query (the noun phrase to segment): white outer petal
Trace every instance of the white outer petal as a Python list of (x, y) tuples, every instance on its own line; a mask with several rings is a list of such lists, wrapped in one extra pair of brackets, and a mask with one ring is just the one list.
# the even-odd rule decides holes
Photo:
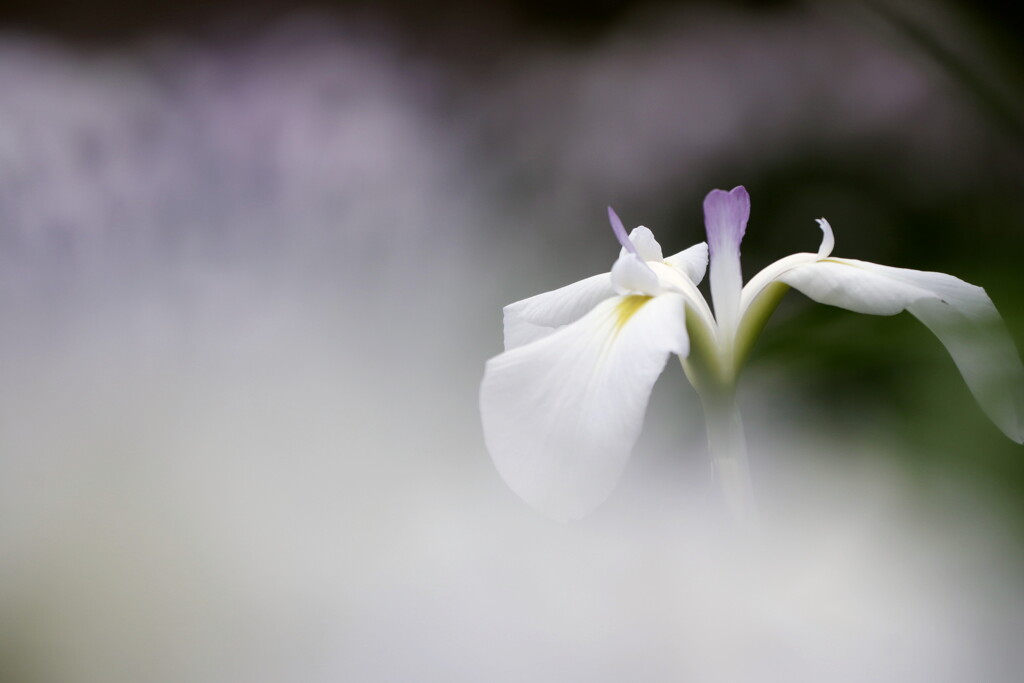
[(1018, 354), (995, 307), (983, 289), (946, 274), (896, 268), (850, 259), (830, 259), (797, 266), (781, 274), (778, 278), (816, 301), (867, 314), (891, 315), (907, 310), (928, 327), (948, 350), (970, 389), (991, 420), (1010, 438), (1020, 444), (1024, 441), (1024, 371)]
[(559, 328), (581, 318), (603, 300), (616, 296), (609, 273), (603, 273), (552, 291), (541, 294), (504, 306), (504, 348), (508, 350), (536, 340), (554, 332)]
[(480, 404), (485, 440), (493, 461), (506, 483), (529, 504), (555, 519), (581, 518), (595, 508), (612, 492), (640, 432), (650, 393), (670, 354), (688, 354), (684, 297), (672, 292), (648, 299), (624, 324), (620, 324), (620, 306), (627, 296), (604, 301), (582, 319), (536, 342), (506, 352), (488, 361), (480, 393)]
[(796, 266), (780, 274), (778, 280), (790, 285), (816, 301), (861, 313), (877, 315), (893, 315), (907, 309), (910, 304), (921, 299), (937, 296), (933, 292), (910, 281), (892, 278), (862, 267), (864, 262), (834, 258)]
[(688, 278), (695, 284), (700, 284), (706, 273), (709, 258), (707, 242), (702, 242), (689, 248), (664, 259), (665, 263), (675, 269)]

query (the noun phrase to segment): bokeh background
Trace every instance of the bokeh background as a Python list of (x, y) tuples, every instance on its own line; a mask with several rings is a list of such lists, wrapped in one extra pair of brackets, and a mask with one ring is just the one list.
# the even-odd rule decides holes
[(878, 319), (819, 306), (791, 292), (764, 334), (745, 377), (742, 397), (764, 530), (757, 540), (737, 535), (723, 519), (709, 469), (699, 403), (675, 363), (656, 385), (644, 433), (620, 486), (602, 509), (580, 523), (554, 524), (529, 509), (502, 485), (484, 450), (475, 401), (485, 359), (501, 351), (501, 305), (608, 269), (618, 250), (603, 216), (610, 203), (630, 225), (647, 224), (670, 253), (702, 240), (701, 200), (708, 189), (745, 184), (754, 205), (743, 253), (747, 276), (784, 254), (817, 250), (821, 215), (836, 228), (836, 255), (953, 274), (988, 289), (1019, 347), (1024, 341), (1024, 191), (1024, 58), (1019, 21), (986, 2), (434, 2), (153, 2), (32, 0), (0, 10), (0, 680), (13, 683), (343, 681), (1018, 681), (1024, 661), (1024, 454), (983, 417), (939, 343), (909, 315)]

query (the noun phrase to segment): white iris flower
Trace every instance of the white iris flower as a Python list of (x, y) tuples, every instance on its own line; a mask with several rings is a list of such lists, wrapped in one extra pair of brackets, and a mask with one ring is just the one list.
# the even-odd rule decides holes
[[(612, 209), (608, 209), (612, 227), (623, 249), (609, 272), (508, 305), (504, 310), (504, 352), (488, 361), (479, 395), (486, 445), (505, 482), (528, 503), (555, 519), (580, 518), (609, 496), (639, 435), (651, 390), (671, 354), (677, 355), (704, 404), (711, 455), (729, 506), (738, 517), (751, 522), (755, 517), (742, 427), (734, 396), (738, 374), (758, 334), (790, 286), (819, 302), (867, 314), (890, 315), (909, 310), (943, 342), (983, 410), (1010, 439), (1023, 443), (1024, 368), (996, 310), (983, 289), (946, 274), (896, 268), (831, 256), (835, 238), (827, 221), (818, 219), (824, 237), (817, 253), (797, 253), (771, 264), (743, 285), (739, 252), (750, 211), (749, 195), (742, 186), (729, 191), (713, 190), (704, 201), (707, 241), (666, 258), (650, 230), (639, 226), (628, 235)], [(709, 263), (712, 310), (698, 288)]]

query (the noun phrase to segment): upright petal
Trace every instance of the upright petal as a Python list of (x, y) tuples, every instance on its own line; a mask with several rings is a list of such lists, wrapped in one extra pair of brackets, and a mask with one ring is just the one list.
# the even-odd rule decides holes
[(695, 285), (700, 283), (704, 278), (708, 264), (708, 246), (706, 242), (702, 242), (687, 249), (665, 258), (664, 262), (691, 280)]
[(626, 249), (624, 246), (620, 252), (620, 257), (631, 251), (644, 261), (661, 261), (663, 258), (662, 248), (655, 238), (651, 230), (644, 226), (639, 226), (631, 231), (628, 236), (628, 240), (632, 244), (635, 251)]
[(612, 207), (608, 206), (607, 211), (610, 225), (616, 238), (619, 242), (624, 250), (634, 254), (638, 253), (636, 247), (629, 238), (622, 221)]
[(651, 389), (671, 353), (684, 356), (688, 353), (684, 297), (672, 292), (655, 297), (636, 296), (616, 297), (603, 302), (581, 319), (536, 342), (506, 352), (488, 361), (481, 388), (480, 403), (486, 445), (505, 482), (528, 503), (555, 519), (581, 518), (602, 502), (615, 486), (640, 432)]
[(603, 300), (615, 296), (610, 273), (603, 273), (546, 293), (539, 294), (508, 305), (503, 309), (504, 319), (504, 345), (506, 350), (534, 341), (554, 332), (559, 328), (581, 318)]
[(1010, 438), (1019, 443), (1024, 442), (1024, 371), (1018, 354), (992, 302), (983, 289), (946, 274), (896, 268), (850, 259), (831, 258), (797, 266), (781, 274), (779, 280), (788, 284), (816, 301), (867, 314), (890, 315), (907, 310), (928, 327), (948, 350), (970, 389), (991, 420)]
[[(612, 269), (612, 280), (618, 293), (623, 294), (636, 288), (631, 285), (658, 279), (652, 273), (645, 275), (636, 275), (637, 270), (650, 270), (646, 263), (649, 260), (661, 260), (662, 250), (650, 230), (642, 226), (635, 229), (627, 236), (622, 220), (610, 206), (607, 208), (609, 220), (615, 235), (622, 247), (620, 255)], [(620, 285), (624, 281), (621, 273), (625, 273), (628, 283)], [(620, 275), (615, 275), (618, 268)]]
[(750, 198), (744, 187), (739, 186), (730, 191), (713, 190), (706, 197), (704, 203), (705, 222), (710, 256), (710, 268), (711, 292), (716, 318), (728, 339), (737, 327), (742, 284), (742, 276), (740, 260), (740, 244), (744, 235), (750, 211)]
[(815, 219), (823, 233), (822, 243), (821, 241), (817, 255), (818, 260), (828, 258), (831, 254), (835, 244), (835, 240), (833, 231), (828, 221), (825, 218)]

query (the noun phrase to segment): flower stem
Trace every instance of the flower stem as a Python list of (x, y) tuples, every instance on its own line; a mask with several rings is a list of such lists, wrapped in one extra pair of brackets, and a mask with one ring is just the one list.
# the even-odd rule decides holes
[(754, 530), (758, 528), (758, 515), (748, 463), (746, 441), (741, 417), (734, 390), (729, 390), (702, 397), (704, 407), (710, 455), (712, 460), (713, 474), (721, 486), (725, 503), (736, 523), (743, 529)]

